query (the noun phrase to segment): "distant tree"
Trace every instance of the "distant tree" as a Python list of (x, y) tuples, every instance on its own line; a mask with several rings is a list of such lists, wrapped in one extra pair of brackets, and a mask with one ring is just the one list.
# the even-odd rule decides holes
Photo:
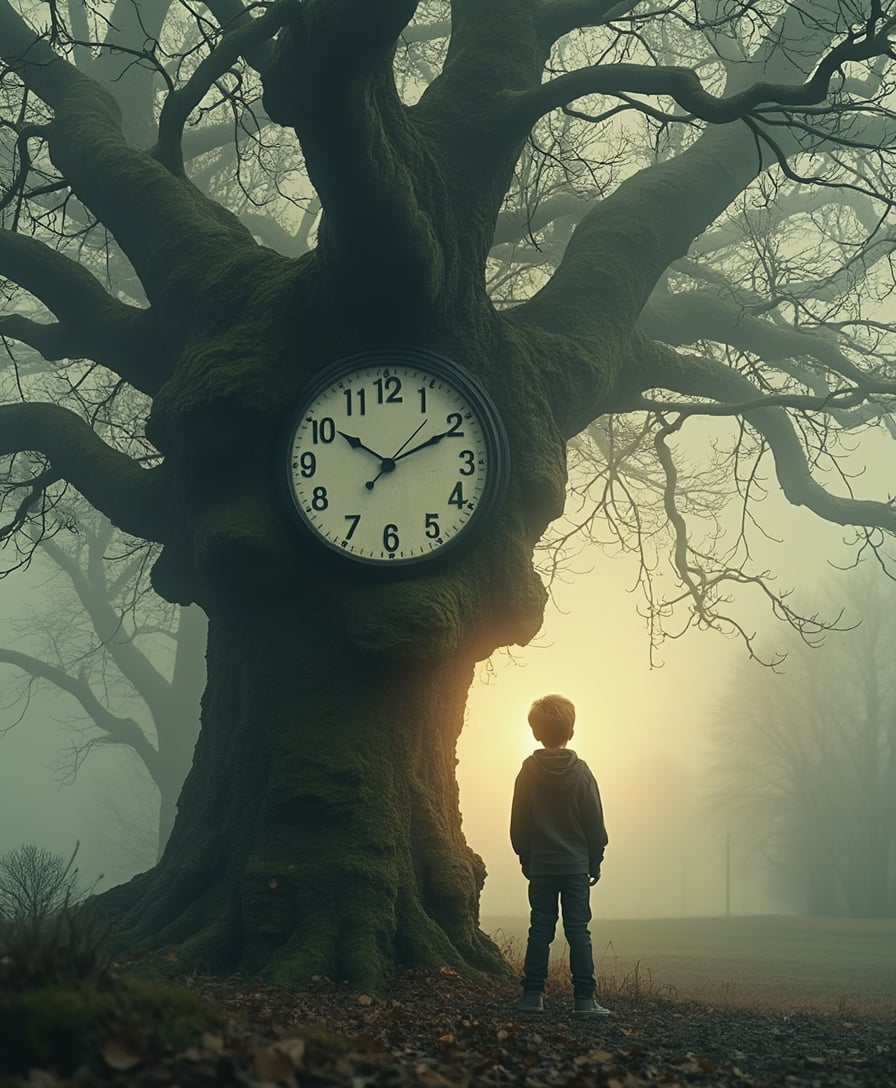
[(44, 918), (75, 903), (81, 897), (78, 882), (78, 871), (74, 864), (77, 848), (67, 862), (63, 856), (29, 842), (0, 856), (0, 920), (26, 923), (33, 927)]
[[(759, 459), (768, 455), (785, 496), (875, 547), (896, 525), (889, 499), (854, 495), (837, 475), (838, 443), (888, 419), (896, 392), (889, 341), (850, 293), (856, 327), (824, 333), (810, 291), (788, 295), (780, 255), (759, 244), (754, 204), (799, 195), (804, 181), (859, 191), (882, 220), (891, 207), (891, 4), (826, 0), (714, 0), (610, 3), (603, 0), (325, 0), (138, 5), (131, 0), (48, 6), (0, 0), (5, 176), (0, 266), (17, 309), (0, 320), (15, 362), (0, 410), (0, 454), (9, 455), (7, 534), (28, 554), (31, 536), (71, 485), (127, 534), (162, 545), (152, 582), (167, 601), (200, 604), (209, 617), (209, 677), (199, 742), (168, 846), (158, 867), (103, 899), (131, 941), (145, 948), (177, 946), (183, 961), (262, 972), (289, 983), (316, 973), (376, 981), (397, 962), (495, 968), (501, 960), (476, 923), (484, 866), (462, 837), (454, 753), (474, 664), (499, 646), (529, 641), (540, 626), (547, 593), (533, 568), (533, 549), (565, 504), (567, 443), (587, 429), (601, 508), (612, 532), (668, 539), (686, 621), (714, 624), (731, 586), (765, 585), (744, 557), (746, 535), (737, 532), (733, 553), (689, 534), (681, 502), (714, 513), (697, 471), (685, 501), (679, 435), (697, 418), (728, 420), (734, 443), (709, 453), (713, 492), (756, 498)], [(279, 437), (307, 383), (334, 359), (377, 344), (433, 349), (458, 359), (492, 392), (508, 428), (513, 476), (503, 509), (468, 553), (381, 580), (325, 563), (291, 524), (278, 484)], [(829, 280), (873, 252), (876, 235), (848, 213), (835, 237), (819, 220), (817, 271)], [(640, 481), (656, 519), (642, 519), (628, 480)], [(720, 248), (690, 261), (689, 248), (712, 234)], [(725, 239), (756, 257), (741, 266)], [(782, 231), (808, 229), (797, 212)]]
[(744, 665), (715, 714), (711, 806), (737, 836), (741, 851), (770, 867), (774, 890), (802, 913), (859, 917), (896, 917), (896, 680), (892, 671), (896, 645), (896, 588), (888, 579), (864, 571), (837, 585), (848, 594), (847, 615), (858, 624), (853, 630), (830, 636), (824, 645), (814, 649), (796, 641), (778, 675)]
[[(8, 696), (14, 685), (6, 685), (5, 706), (23, 703), (17, 721), (27, 718), (31, 691), (36, 682), (49, 685), (78, 704), (87, 717), (70, 719), (66, 727), (75, 737), (59, 764), (64, 780), (73, 780), (85, 759), (99, 746), (118, 745), (128, 748), (144, 767), (160, 796), (155, 834), (159, 857), (173, 827), (178, 795), (190, 766), (199, 729), (200, 699), (205, 683), (206, 619), (197, 606), (186, 608), (161, 601), (149, 587), (146, 575), (153, 556), (144, 546), (122, 538), (109, 521), (81, 504), (80, 508), (68, 502), (64, 529), (40, 535), (38, 553), (57, 573), (53, 594), (33, 605), (28, 618), (17, 621), (0, 636), (4, 642), (15, 636), (15, 646), (0, 644), (0, 663), (20, 669), (27, 679), (13, 699)], [(16, 647), (31, 646), (31, 653)]]

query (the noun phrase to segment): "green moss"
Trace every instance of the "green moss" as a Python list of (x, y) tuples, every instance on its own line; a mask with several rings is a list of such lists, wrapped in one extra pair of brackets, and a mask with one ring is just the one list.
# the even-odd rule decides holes
[(21, 994), (0, 996), (0, 1022), (3, 1026), (0, 1048), (0, 1066), (16, 1070), (52, 1063), (64, 1071), (75, 1066), (83, 1057), (86, 1047), (98, 1037), (111, 1017), (116, 1002), (112, 994), (51, 987)]
[(222, 1015), (192, 991), (129, 978), (113, 989), (98, 990), (60, 987), (47, 987), (18, 994), (0, 994), (0, 1069), (18, 1071), (34, 1066), (51, 1066), (63, 1073), (82, 1063), (105, 1039), (130, 1026), (138, 1028), (149, 1046), (169, 1047), (184, 1045), (195, 1032), (217, 1026)]

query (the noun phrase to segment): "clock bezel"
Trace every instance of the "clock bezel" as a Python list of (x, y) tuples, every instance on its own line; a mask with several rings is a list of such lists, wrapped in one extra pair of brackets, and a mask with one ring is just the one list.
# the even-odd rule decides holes
[[(506, 497), (510, 478), (510, 446), (503, 420), (491, 396), (478, 379), (460, 364), (445, 356), (428, 349), (404, 347), (370, 349), (336, 359), (316, 374), (302, 390), (296, 407), (290, 414), (282, 449), (282, 480), (285, 485), (291, 519), (304, 529), (304, 536), (314, 542), (324, 555), (331, 557), (339, 556), (344, 562), (368, 571), (402, 571), (422, 565), (435, 565), (447, 556), (452, 558), (479, 538), (500, 510)], [(318, 397), (340, 379), (361, 369), (390, 366), (417, 366), (429, 374), (451, 383), (466, 400), (476, 416), (482, 429), (488, 461), (483, 493), (467, 523), (442, 545), (419, 555), (386, 559), (356, 554), (327, 539), (320, 533), (299, 504), (293, 484), (294, 475), (292, 465), (295, 436), (308, 410)]]

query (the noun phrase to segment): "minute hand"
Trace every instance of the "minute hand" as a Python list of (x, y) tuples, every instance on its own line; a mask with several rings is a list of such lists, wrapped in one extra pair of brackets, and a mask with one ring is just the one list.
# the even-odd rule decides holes
[(449, 430), (432, 436), (430, 438), (395, 457), (394, 460), (397, 461), (417, 452), (425, 448), (436, 444), (446, 437), (450, 435), (454, 432), (454, 427)]

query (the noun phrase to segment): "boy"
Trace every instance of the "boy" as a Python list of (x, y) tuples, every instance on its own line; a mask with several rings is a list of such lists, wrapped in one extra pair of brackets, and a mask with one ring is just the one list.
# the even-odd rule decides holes
[(590, 933), (590, 886), (598, 881), (607, 839), (597, 782), (586, 763), (566, 747), (574, 732), (575, 709), (571, 701), (553, 693), (534, 701), (527, 717), (536, 740), (544, 746), (525, 760), (515, 782), (511, 816), (510, 839), (529, 883), (531, 918), (524, 966), (523, 993), (514, 1006), (522, 1012), (542, 1012), (550, 945), (555, 933), (559, 899), (569, 951), (574, 997), (574, 1014), (606, 1017), (611, 1012), (597, 1003)]

